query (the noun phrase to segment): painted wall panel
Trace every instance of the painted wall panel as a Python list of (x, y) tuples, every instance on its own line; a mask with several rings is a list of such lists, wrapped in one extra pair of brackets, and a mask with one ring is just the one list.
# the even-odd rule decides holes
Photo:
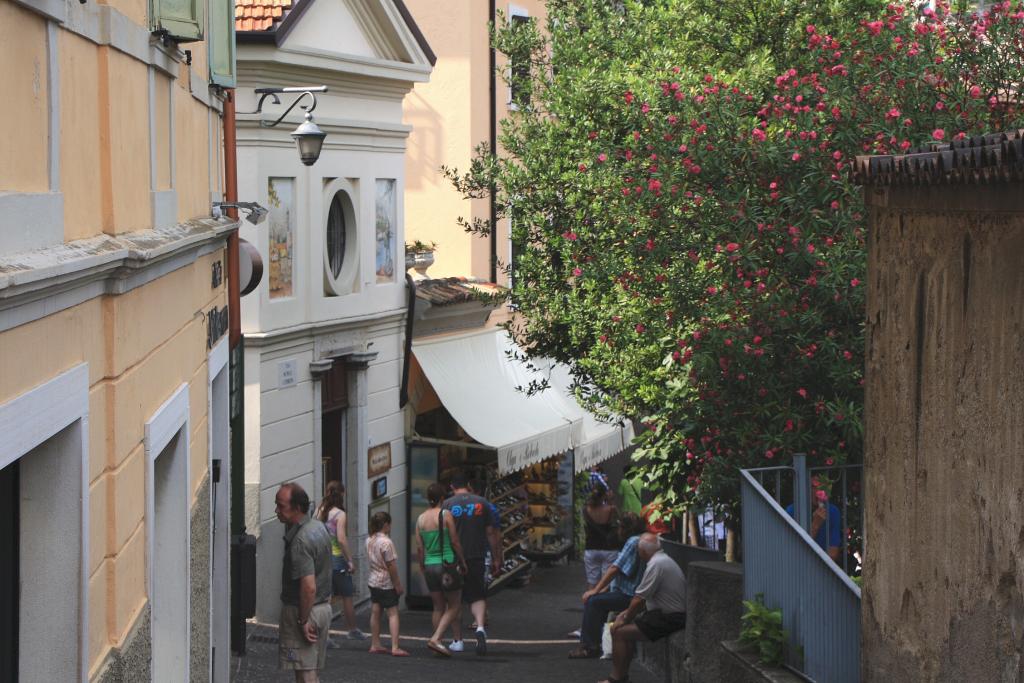
[(178, 200), (178, 219), (182, 221), (197, 217), (210, 215), (209, 168), (209, 134), (206, 107), (190, 95), (187, 78), (178, 80), (180, 87), (176, 88), (173, 97), (175, 123), (174, 148), (174, 182)]
[(0, 72), (0, 90), (18, 105), (0, 108), (0, 129), (7, 131), (18, 131), (18, 135), (6, 135), (4, 142), (0, 147), (0, 191), (44, 192), (49, 190), (48, 161), (49, 120), (48, 115), (48, 80), (46, 22), (40, 15), (29, 11), (12, 2), (0, 3), (0, 62), (6, 66)]
[(114, 470), (109, 473), (111, 531), (105, 549), (106, 555), (115, 556), (122, 552), (129, 540), (138, 530), (144, 519), (145, 507), (145, 454), (141, 444)]
[(120, 553), (111, 562), (111, 577), (108, 596), (110, 606), (110, 617), (108, 621), (108, 637), (113, 644), (123, 643), (139, 612), (146, 603), (146, 588), (145, 539), (144, 526), (140, 524)]
[(262, 411), (266, 423), (306, 413), (311, 413), (313, 409), (313, 382), (303, 382), (293, 387), (282, 390), (273, 390), (261, 393)]
[[(264, 457), (261, 464), (261, 486), (265, 488), (275, 488), (283, 483), (292, 481), (310, 473), (314, 462), (314, 447), (312, 443), (307, 443), (294, 448)], [(273, 519), (275, 514), (273, 503), (269, 508), (261, 508), (261, 520)], [(314, 495), (314, 491), (307, 491), (313, 499), (318, 499), (320, 495)]]
[[(397, 387), (400, 385), (402, 367), (400, 360), (392, 360), (384, 363), (375, 363), (371, 364), (367, 371), (368, 390), (371, 394), (380, 391)], [(376, 340), (373, 348), (376, 348)]]
[[(149, 161), (149, 133), (148, 80), (148, 70), (145, 65), (118, 51), (105, 47), (100, 49), (101, 70), (105, 61), (109, 80), (106, 100), (100, 103), (109, 118), (110, 191), (111, 197), (112, 222), (107, 229), (114, 234), (145, 229), (151, 226), (150, 174)], [(125, 92), (138, 93), (136, 97), (124, 97)]]
[(312, 441), (313, 427), (313, 413), (307, 413), (262, 426), (261, 433), (262, 451), (264, 459), (271, 454), (281, 452)]
[(94, 44), (68, 31), (58, 31), (59, 40), (61, 105), (60, 110), (61, 143), (60, 148), (60, 186), (64, 196), (64, 232), (65, 240), (86, 238), (103, 232), (103, 208), (101, 186), (108, 180), (99, 173), (100, 145), (100, 104), (97, 94), (99, 90), (98, 51)]
[[(172, 188), (171, 132), (172, 119), (171, 102), (173, 83), (169, 77), (157, 73), (154, 77), (155, 81), (154, 94), (154, 130), (156, 161), (156, 170), (155, 187), (157, 191), (168, 190)], [(180, 97), (185, 93), (176, 93)]]
[(89, 609), (88, 660), (92, 663), (92, 669), (89, 673), (91, 680), (96, 671), (96, 667), (110, 647), (108, 636), (107, 619), (109, 602), (110, 570), (112, 562), (104, 559), (97, 570), (89, 576), (88, 587), (88, 605)]

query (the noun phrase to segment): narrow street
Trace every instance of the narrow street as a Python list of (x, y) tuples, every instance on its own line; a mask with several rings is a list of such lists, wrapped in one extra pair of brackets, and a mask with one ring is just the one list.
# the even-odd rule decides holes
[[(599, 660), (568, 660), (567, 653), (577, 643), (567, 639), (566, 634), (579, 626), (582, 610), (579, 598), (584, 589), (581, 563), (571, 563), (567, 566), (534, 569), (532, 583), (523, 588), (502, 590), (489, 601), (489, 650), (485, 657), (474, 655), (471, 642), (467, 640), (467, 651), (446, 660), (427, 650), (425, 643), (430, 631), (430, 611), (402, 611), (402, 646), (413, 655), (409, 658), (368, 655), (368, 642), (349, 641), (340, 635), (341, 649), (329, 650), (327, 667), (320, 678), (324, 681), (414, 681), (467, 680), (507, 683), (523, 681), (558, 681), (562, 683), (593, 682), (606, 678), (610, 671), (610, 662)], [(256, 683), (292, 681), (291, 676), (277, 669), (276, 628), (249, 624), (247, 656), (232, 660), (232, 679), (239, 682)], [(653, 683), (657, 679), (638, 664), (633, 664), (630, 680), (640, 683)], [(359, 614), (359, 626), (368, 632), (368, 611)], [(468, 625), (470, 618), (464, 611), (464, 619)]]

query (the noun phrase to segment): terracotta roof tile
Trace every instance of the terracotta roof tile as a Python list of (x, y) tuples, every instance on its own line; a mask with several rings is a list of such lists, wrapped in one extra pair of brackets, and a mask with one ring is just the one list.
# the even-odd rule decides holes
[(295, 5), (297, 0), (235, 0), (236, 31), (264, 31), (274, 28), (275, 24), (279, 23)]
[(854, 181), (861, 185), (880, 186), (956, 184), (991, 184), (1024, 180), (1024, 130), (975, 136), (946, 143), (934, 143), (904, 155), (857, 156), (853, 171)]
[(416, 295), (418, 299), (424, 300), (435, 306), (446, 306), (476, 300), (482, 300), (502, 294), (504, 289), (491, 283), (485, 283), (463, 277), (436, 278), (416, 282)]

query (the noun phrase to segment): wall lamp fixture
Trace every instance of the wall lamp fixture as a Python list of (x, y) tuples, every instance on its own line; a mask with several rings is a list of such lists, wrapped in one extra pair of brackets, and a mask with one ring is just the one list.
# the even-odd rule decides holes
[(268, 214), (268, 209), (255, 202), (214, 202), (212, 206), (213, 208), (213, 217), (218, 218), (221, 216), (224, 209), (232, 208), (239, 209), (246, 212), (246, 220), (254, 225), (258, 225), (264, 221)]
[(299, 95), (278, 119), (272, 122), (260, 121), (261, 127), (276, 127), (306, 96), (310, 98), (310, 104), (300, 106), (305, 112), (305, 121), (298, 126), (291, 134), (296, 143), (302, 163), (310, 167), (318, 160), (324, 139), (326, 135), (313, 121), (312, 111), (316, 108), (317, 101), (314, 93), (322, 93), (327, 92), (327, 86), (298, 86), (300, 87), (266, 88), (258, 88), (253, 91), (260, 96), (256, 110), (252, 112), (239, 112), (245, 114), (260, 114), (265, 101), (270, 97), (273, 104), (281, 104), (278, 94), (287, 94), (298, 93)]

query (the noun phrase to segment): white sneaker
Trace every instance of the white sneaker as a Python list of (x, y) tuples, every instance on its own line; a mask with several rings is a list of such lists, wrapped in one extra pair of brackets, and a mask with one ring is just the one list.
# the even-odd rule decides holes
[(449, 651), (454, 652), (464, 652), (465, 647), (463, 640), (453, 641), (448, 644)]
[(577, 629), (567, 634), (569, 638), (579, 639), (581, 636), (581, 629)]

